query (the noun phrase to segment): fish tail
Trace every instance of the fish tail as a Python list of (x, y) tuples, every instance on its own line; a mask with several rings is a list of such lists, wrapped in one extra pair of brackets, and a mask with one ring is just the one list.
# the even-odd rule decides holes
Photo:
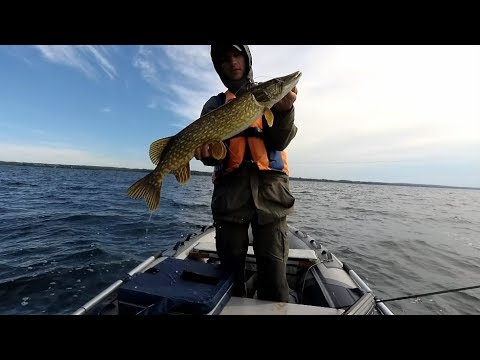
[(162, 185), (162, 181), (158, 181), (154, 173), (152, 172), (136, 182), (129, 188), (127, 192), (128, 196), (134, 199), (144, 198), (150, 211), (154, 212), (158, 207), (160, 199), (160, 194)]

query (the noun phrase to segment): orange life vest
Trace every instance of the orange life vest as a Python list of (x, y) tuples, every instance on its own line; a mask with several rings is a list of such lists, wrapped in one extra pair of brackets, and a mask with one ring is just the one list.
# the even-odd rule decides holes
[[(287, 163), (287, 156), (285, 151), (267, 149), (263, 137), (263, 116), (260, 116), (252, 125), (243, 132), (234, 136), (226, 141), (228, 150), (227, 155), (222, 164), (216, 166), (213, 175), (213, 180), (221, 176), (229, 173), (238, 168), (244, 160), (247, 143), (249, 148), (251, 156), (251, 161), (255, 163), (259, 170), (270, 170), (279, 171), (289, 175), (289, 169)], [(225, 93), (225, 103), (235, 98), (234, 94), (227, 90)]]

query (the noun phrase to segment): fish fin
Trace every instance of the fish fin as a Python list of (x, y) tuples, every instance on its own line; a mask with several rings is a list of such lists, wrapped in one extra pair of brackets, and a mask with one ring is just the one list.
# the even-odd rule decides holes
[(136, 182), (129, 188), (127, 192), (128, 196), (134, 199), (145, 198), (146, 203), (150, 211), (153, 212), (157, 209), (160, 201), (160, 194), (162, 185), (162, 181), (158, 182), (153, 172), (152, 172), (147, 175)]
[(159, 162), (161, 158), (162, 153), (165, 147), (168, 143), (172, 137), (167, 137), (158, 140), (154, 142), (150, 145), (149, 154), (151, 160), (153, 164), (157, 165)]
[(266, 119), (268, 125), (270, 128), (273, 124), (274, 118), (274, 116), (270, 108), (266, 107), (264, 109), (264, 115)]
[(189, 163), (188, 161), (185, 165), (180, 167), (172, 172), (179, 183), (184, 184), (188, 182), (191, 176)]
[(220, 160), (225, 158), (227, 154), (227, 149), (223, 141), (214, 141), (210, 143), (210, 150), (213, 158), (217, 160)]

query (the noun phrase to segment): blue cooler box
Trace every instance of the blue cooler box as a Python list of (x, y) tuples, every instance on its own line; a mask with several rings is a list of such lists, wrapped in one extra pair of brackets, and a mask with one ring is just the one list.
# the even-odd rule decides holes
[(118, 301), (120, 315), (127, 314), (160, 315), (165, 314), (218, 314), (230, 298), (233, 287), (233, 276), (231, 272), (226, 272), (217, 264), (210, 264), (188, 259), (183, 260), (172, 258), (168, 258), (143, 273), (137, 273), (127, 282), (119, 288)]

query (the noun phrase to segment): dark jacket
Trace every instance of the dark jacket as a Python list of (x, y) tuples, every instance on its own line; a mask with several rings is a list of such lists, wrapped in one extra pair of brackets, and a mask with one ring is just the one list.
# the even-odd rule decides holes
[[(260, 224), (268, 223), (288, 215), (293, 209), (295, 199), (291, 194), (289, 188), (289, 179), (287, 175), (276, 171), (259, 171), (255, 164), (245, 164), (232, 173), (215, 180), (211, 207), (214, 220), (231, 221), (241, 223), (250, 221), (256, 213)], [(264, 126), (264, 141), (267, 148), (281, 151), (285, 149), (296, 135), (297, 129), (294, 123), (294, 108), (287, 112), (280, 112), (273, 109), (274, 122), (272, 127)], [(237, 45), (242, 49), (242, 53), (246, 57), (247, 75), (243, 80), (232, 82), (225, 78), (221, 71), (216, 47), (212, 46), (211, 56), (214, 67), (224, 85), (233, 93), (241, 92), (243, 86), (253, 81), (252, 60), (248, 45)], [(210, 97), (202, 109), (202, 116), (224, 104), (225, 98), (223, 93)], [(213, 159), (201, 159), (206, 166), (213, 166), (219, 163)]]

